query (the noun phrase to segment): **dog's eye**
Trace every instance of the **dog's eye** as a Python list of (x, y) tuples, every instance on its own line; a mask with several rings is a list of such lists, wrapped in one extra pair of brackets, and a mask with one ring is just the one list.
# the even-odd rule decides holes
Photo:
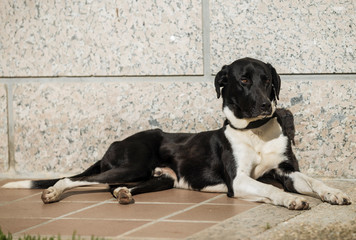
[(251, 82), (250, 81), (248, 78), (243, 78), (245, 77), (241, 78), (240, 80), (243, 84), (247, 84)]

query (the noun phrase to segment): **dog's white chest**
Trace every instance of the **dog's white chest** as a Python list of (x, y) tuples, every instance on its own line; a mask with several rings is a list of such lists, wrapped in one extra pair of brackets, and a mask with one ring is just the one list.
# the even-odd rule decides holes
[(224, 132), (232, 147), (234, 157), (237, 164), (237, 173), (244, 173), (256, 179), (272, 169), (277, 167), (279, 164), (285, 160), (284, 153), (286, 150), (288, 140), (286, 136), (283, 135), (282, 130), (276, 118), (273, 118), (266, 124), (256, 129), (246, 130), (236, 130), (228, 126)]

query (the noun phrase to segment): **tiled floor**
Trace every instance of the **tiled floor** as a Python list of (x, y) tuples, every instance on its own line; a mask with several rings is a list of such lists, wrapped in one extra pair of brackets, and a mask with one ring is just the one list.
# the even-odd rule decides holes
[[(61, 235), (62, 239), (71, 236), (75, 232), (82, 237), (89, 237), (93, 235), (110, 239), (131, 238), (185, 238), (259, 205), (260, 204), (247, 202), (235, 199), (227, 198), (225, 194), (205, 193), (175, 189), (154, 193), (150, 193), (134, 196), (136, 204), (126, 205), (119, 205), (103, 185), (96, 187), (90, 187), (78, 188), (66, 193), (61, 202), (44, 205), (40, 198), (41, 190), (0, 189), (0, 225), (3, 232), (10, 232), (15, 236), (21, 236), (25, 234), (51, 236)], [(7, 181), (0, 181), (0, 187)]]

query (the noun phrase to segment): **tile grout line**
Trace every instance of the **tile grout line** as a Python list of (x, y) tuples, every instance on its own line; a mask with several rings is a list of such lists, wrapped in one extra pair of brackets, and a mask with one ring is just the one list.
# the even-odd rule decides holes
[[(126, 218), (92, 218), (74, 217), (64, 217), (63, 220), (79, 220), (98, 221), (118, 221), (135, 222), (139, 221), (146, 222), (151, 222), (157, 220), (155, 219), (144, 219), (130, 218), (132, 219)], [(197, 220), (182, 220), (176, 219), (178, 220), (172, 219), (167, 219), (165, 220), (160, 220), (163, 222), (168, 222), (175, 223), (173, 222), (180, 223), (182, 222), (187, 223), (213, 223), (215, 224), (220, 222), (222, 221), (215, 221)]]
[(102, 205), (108, 202), (109, 201), (111, 201), (111, 199), (97, 203), (74, 211), (69, 212), (58, 217), (53, 218), (50, 220), (44, 222), (22, 230), (15, 233), (12, 235), (17, 235), (21, 234), (25, 232), (36, 228), (47, 224), (64, 218), (73, 214), (81, 212), (94, 207)]
[[(96, 218), (76, 217), (64, 217), (59, 220), (76, 220), (97, 221), (116, 221), (135, 222), (139, 221), (144, 222), (151, 222), (157, 220), (155, 219), (148, 219), (128, 218)], [(176, 219), (178, 220), (165, 219), (167, 220), (162, 220), (162, 222), (179, 223), (183, 222), (184, 223), (212, 223), (214, 224), (222, 222), (220, 221), (216, 221), (196, 220), (182, 220)], [(0, 216), (0, 219), (9, 219), (30, 220), (34, 220), (38, 219), (43, 220), (51, 220), (54, 218), (48, 217), (25, 217), (21, 218), (17, 217), (12, 218), (10, 217), (4, 217), (4, 218)]]
[(176, 202), (151, 202), (147, 201), (149, 202), (145, 202), (141, 201), (143, 202), (135, 202), (135, 204), (142, 205), (140, 204), (145, 205), (145, 204), (158, 205), (164, 204), (168, 205), (188, 205), (197, 204), (193, 202), (184, 203)]
[(248, 202), (246, 203), (205, 203), (208, 205), (212, 205), (227, 206), (237, 206), (235, 205), (242, 206), (249, 206), (253, 207), (261, 205), (259, 204), (252, 204)]
[(115, 237), (113, 238), (117, 239), (123, 237), (140, 230), (159, 222), (161, 222), (169, 218), (179, 214), (190, 210), (200, 206), (204, 204), (222, 197), (222, 196), (226, 196), (223, 194), (221, 194), (216, 196), (202, 202), (198, 203), (194, 205), (181, 210), (175, 212), (160, 218), (153, 221), (140, 226)]
[(39, 195), (42, 193), (37, 193), (24, 197), (9, 201), (3, 202), (5, 203), (0, 203), (0, 206), (5, 206), (9, 204), (10, 204), (23, 200), (33, 197), (37, 195)]
[(216, 224), (221, 222), (222, 221), (217, 221), (201, 220), (173, 220), (167, 219), (165, 220), (160, 221), (162, 222), (177, 223), (207, 223)]

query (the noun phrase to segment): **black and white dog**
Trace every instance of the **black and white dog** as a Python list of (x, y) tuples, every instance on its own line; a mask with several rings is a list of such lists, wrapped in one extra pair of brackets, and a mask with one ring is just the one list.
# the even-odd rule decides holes
[[(148, 192), (158, 191), (173, 188), (179, 188), (211, 192), (225, 192), (228, 197), (232, 197), (284, 206), (290, 209), (309, 209), (309, 204), (303, 197), (286, 192), (293, 192), (318, 197), (322, 200), (329, 203), (343, 205), (351, 204), (350, 198), (339, 190), (327, 186), (321, 182), (305, 175), (300, 172), (296, 158), (292, 151), (292, 143), (294, 143), (294, 126), (292, 113), (285, 109), (277, 109), (276, 105), (281, 85), (279, 76), (271, 65), (251, 58), (243, 58), (223, 67), (220, 72), (216, 75), (215, 82), (217, 97), (223, 96), (223, 111), (226, 117), (225, 124), (221, 129), (194, 134), (186, 133), (166, 133), (158, 129), (141, 132), (131, 136), (124, 140), (112, 143), (102, 159), (80, 174), (75, 176), (61, 179), (12, 182), (4, 185), (5, 188), (47, 188), (42, 195), (43, 203), (50, 203), (59, 201), (63, 192), (76, 187), (103, 183), (109, 184), (112, 194), (123, 204), (134, 203), (132, 195)], [(272, 185), (264, 183), (271, 180), (276, 181), (283, 187), (285, 191)]]

